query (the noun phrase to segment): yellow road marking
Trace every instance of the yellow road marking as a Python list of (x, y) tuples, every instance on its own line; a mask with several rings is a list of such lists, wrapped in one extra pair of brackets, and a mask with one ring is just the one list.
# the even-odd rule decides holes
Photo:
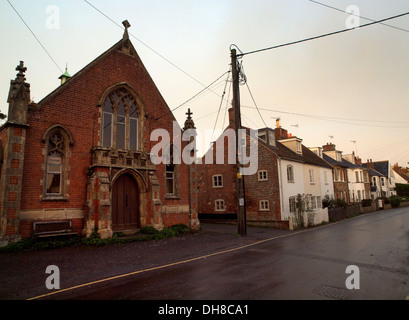
[(164, 265), (141, 270), (129, 273), (111, 277), (91, 282), (52, 292), (31, 298), (26, 300), (35, 300), (73, 290), (113, 280), (127, 277), (139, 274), (156, 270), (164, 269), (170, 267), (204, 259), (211, 257), (228, 253), (240, 250), (267, 242), (286, 237), (293, 236), (303, 233), (308, 232), (327, 227), (340, 223), (347, 220), (341, 220), (343, 221), (333, 222), (333, 223), (309, 229), (304, 230), (297, 232), (274, 237), (262, 240), (249, 244), (234, 248), (213, 253), (190, 259), (180, 261)]

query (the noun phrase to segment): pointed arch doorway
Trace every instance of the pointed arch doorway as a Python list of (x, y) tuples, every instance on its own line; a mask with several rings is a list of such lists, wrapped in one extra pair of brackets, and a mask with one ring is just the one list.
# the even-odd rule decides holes
[(112, 227), (113, 231), (120, 231), (136, 229), (140, 228), (140, 223), (139, 202), (140, 194), (137, 183), (131, 175), (127, 174), (120, 175), (114, 183), (112, 190)]

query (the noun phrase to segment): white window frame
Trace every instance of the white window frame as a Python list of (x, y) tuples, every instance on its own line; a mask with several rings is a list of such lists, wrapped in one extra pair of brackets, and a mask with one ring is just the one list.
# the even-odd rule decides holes
[[(223, 188), (223, 175), (217, 174), (218, 175), (213, 175), (212, 178), (212, 184), (213, 188)], [(220, 181), (219, 179), (220, 177)]]
[(311, 169), (310, 168), (309, 173), (310, 184), (314, 184), (315, 183), (314, 176), (314, 171), (315, 170)]
[(270, 210), (269, 201), (267, 200), (260, 200), (259, 203), (259, 210), (262, 211), (268, 211)]
[(293, 183), (295, 182), (294, 175), (294, 169), (293, 165), (287, 165), (287, 182), (289, 183)]
[(289, 200), (289, 208), (291, 213), (296, 213), (297, 208), (296, 207), (296, 197), (290, 197)]
[(215, 200), (215, 211), (218, 212), (222, 212), (226, 211), (225, 201), (222, 199), (219, 199)]
[(258, 181), (267, 181), (268, 179), (268, 174), (267, 170), (259, 170), (258, 173)]

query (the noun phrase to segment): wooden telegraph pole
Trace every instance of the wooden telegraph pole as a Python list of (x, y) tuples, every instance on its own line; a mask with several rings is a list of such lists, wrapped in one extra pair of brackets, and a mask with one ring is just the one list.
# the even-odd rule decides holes
[[(244, 178), (240, 173), (239, 150), (240, 145), (239, 144), (243, 143), (238, 131), (241, 127), (240, 99), (239, 80), (239, 67), (237, 61), (237, 53), (235, 49), (231, 49), (232, 79), (233, 77), (233, 100), (234, 120), (236, 139), (236, 182), (237, 204), (237, 214), (238, 234), (243, 235), (247, 234), (245, 201)], [(243, 141), (246, 143), (246, 140)]]

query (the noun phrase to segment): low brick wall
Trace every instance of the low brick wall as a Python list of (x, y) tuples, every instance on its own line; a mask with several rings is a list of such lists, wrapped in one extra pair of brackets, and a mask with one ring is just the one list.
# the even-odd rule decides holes
[(341, 220), (357, 215), (361, 213), (361, 206), (362, 205), (359, 204), (355, 205), (349, 206), (345, 208), (341, 207), (337, 208), (332, 208), (328, 210), (329, 218), (330, 221), (337, 221)]

